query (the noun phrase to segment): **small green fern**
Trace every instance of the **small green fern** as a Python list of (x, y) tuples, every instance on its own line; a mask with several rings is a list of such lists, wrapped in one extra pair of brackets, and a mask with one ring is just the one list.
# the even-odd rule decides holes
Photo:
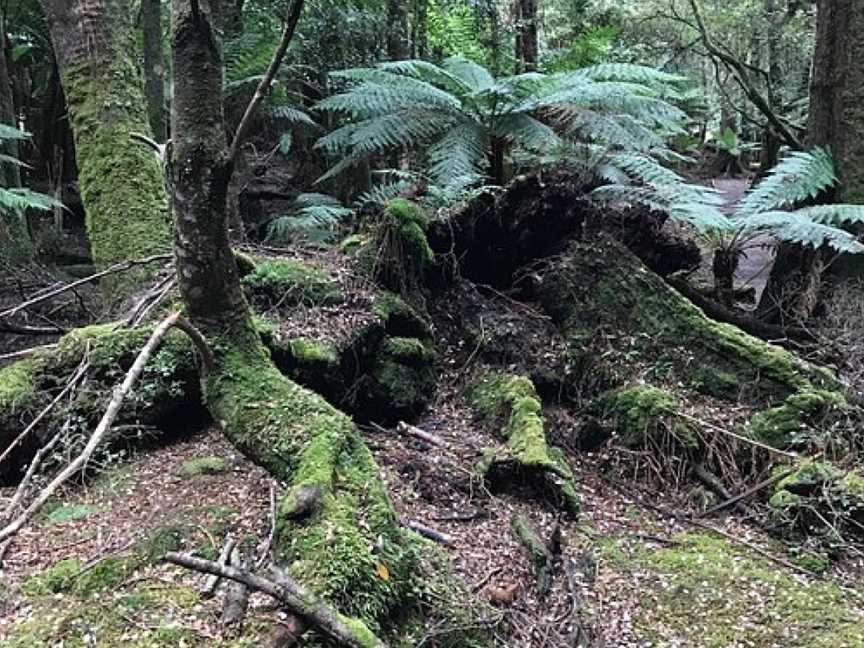
[(267, 226), (267, 242), (276, 245), (288, 245), (300, 239), (309, 240), (316, 242), (328, 242), (333, 240), (336, 227), (353, 214), (353, 210), (344, 206), (334, 197), (319, 193), (304, 193), (298, 195), (290, 206), (287, 213), (270, 221)]
[[(25, 212), (29, 209), (47, 211), (63, 207), (62, 203), (50, 196), (21, 187), (0, 187), (0, 214), (9, 218), (23, 218)], [(22, 141), (29, 138), (30, 134), (13, 126), (0, 123), (0, 143), (7, 141)], [(6, 155), (0, 155), (0, 165), (12, 165), (20, 167), (27, 167), (22, 161), (12, 156)]]

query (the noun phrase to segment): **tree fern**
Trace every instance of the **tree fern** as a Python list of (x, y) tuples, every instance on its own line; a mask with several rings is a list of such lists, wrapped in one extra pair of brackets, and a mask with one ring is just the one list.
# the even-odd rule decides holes
[[(47, 211), (63, 207), (62, 203), (48, 195), (36, 192), (26, 188), (16, 187), (0, 187), (0, 214), (8, 218), (23, 218), (26, 210), (31, 209), (43, 211)], [(29, 138), (30, 134), (11, 125), (0, 124), (0, 143), (11, 140), (21, 141)], [(2, 155), (0, 159), (0, 164), (20, 166), (27, 166), (14, 156)]]
[[(428, 171), (435, 184), (446, 186), (453, 178), (477, 175), (487, 170), (493, 148), (530, 151), (542, 156), (565, 149), (565, 142), (600, 142), (619, 149), (647, 151), (661, 145), (666, 134), (679, 131), (686, 116), (681, 110), (660, 98), (655, 86), (678, 81), (678, 77), (639, 66), (600, 66), (572, 73), (546, 75), (533, 72), (496, 79), (486, 68), (463, 57), (450, 57), (440, 65), (414, 60), (385, 63), (372, 68), (355, 68), (336, 73), (334, 77), (349, 85), (344, 91), (319, 102), (317, 109), (341, 113), (347, 120), (342, 126), (318, 141), (317, 147), (342, 160), (334, 169), (342, 170), (358, 159), (391, 151), (423, 147), (426, 152)], [(333, 168), (325, 177), (333, 177)]]
[(268, 223), (266, 241), (279, 245), (287, 245), (300, 238), (320, 242), (326, 242), (332, 240), (337, 226), (352, 214), (353, 210), (344, 206), (335, 197), (318, 193), (306, 193), (296, 196), (287, 213), (274, 219)]

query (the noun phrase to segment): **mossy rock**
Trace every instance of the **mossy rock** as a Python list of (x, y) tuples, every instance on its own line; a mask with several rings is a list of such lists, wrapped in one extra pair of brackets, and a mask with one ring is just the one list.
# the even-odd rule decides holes
[(229, 461), (223, 457), (213, 456), (207, 456), (187, 460), (183, 462), (178, 472), (178, 476), (184, 479), (187, 479), (199, 476), (221, 474), (230, 471), (231, 465)]
[(258, 261), (253, 270), (243, 277), (241, 281), (246, 293), (254, 303), (270, 307), (277, 305), (281, 307), (291, 307), (300, 304), (315, 305), (340, 303), (343, 297), (335, 280), (324, 270), (298, 260), (279, 258)]
[(783, 404), (757, 413), (751, 420), (747, 429), (750, 436), (755, 439), (778, 448), (794, 448), (805, 444), (823, 430), (830, 430), (831, 423), (837, 420), (839, 416), (848, 411), (849, 407), (844, 397), (837, 392), (822, 390), (808, 390), (792, 394), (786, 398)]
[[(794, 471), (776, 484), (769, 503), (778, 526), (796, 534), (814, 535), (824, 535), (827, 542), (832, 542), (836, 537), (837, 530), (864, 537), (864, 478), (856, 471), (845, 471), (827, 462), (815, 461), (806, 461), (797, 465)], [(786, 470), (782, 467), (775, 470)]]
[(136, 556), (109, 556), (91, 565), (85, 565), (76, 559), (65, 559), (42, 571), (31, 576), (23, 582), (21, 589), (24, 594), (31, 597), (65, 593), (71, 593), (80, 598), (87, 598), (116, 586), (133, 573), (141, 563)]
[[(715, 384), (707, 388), (724, 397), (742, 399), (756, 405), (771, 405), (796, 392), (818, 389), (840, 391), (841, 385), (832, 373), (804, 362), (788, 351), (757, 339), (730, 325), (713, 321), (646, 267), (621, 244), (604, 235), (599, 235), (590, 241), (573, 243), (566, 252), (547, 265), (539, 290), (541, 303), (544, 309), (562, 329), (567, 339), (578, 346), (577, 351), (601, 358), (607, 373), (625, 384), (638, 378), (640, 373), (657, 366), (666, 366), (669, 378), (683, 385), (705, 390), (707, 370), (722, 376), (723, 385)], [(740, 393), (729, 391), (731, 385), (741, 386)], [(695, 373), (693, 367), (703, 367)]]
[(618, 440), (624, 447), (631, 449), (641, 449), (662, 443), (664, 435), (670, 435), (676, 444), (685, 448), (696, 448), (697, 441), (693, 430), (674, 416), (679, 406), (678, 399), (668, 391), (649, 385), (633, 385), (603, 394), (593, 401), (589, 408), (591, 412), (608, 420), (617, 434)]
[(547, 443), (542, 414), (542, 407), (532, 382), (525, 376), (492, 373), (484, 377), (472, 391), (471, 400), (475, 412), (488, 426), (496, 428), (506, 443), (504, 451), (490, 453), (481, 462), (480, 471), (494, 488), (514, 486), (519, 483), (528, 485), (551, 497), (571, 515), (579, 515), (580, 503), (575, 487), (573, 473), (560, 449), (550, 447)]
[(829, 581), (807, 580), (721, 538), (705, 534), (688, 533), (675, 536), (676, 545), (662, 548), (608, 540), (602, 544), (600, 559), (606, 568), (638, 576), (638, 597), (643, 603), (633, 611), (634, 626), (641, 639), (651, 646), (683, 645), (704, 648), (727, 648), (732, 645), (779, 646), (786, 648), (832, 648), (864, 645), (864, 594), (860, 588), (843, 588)]

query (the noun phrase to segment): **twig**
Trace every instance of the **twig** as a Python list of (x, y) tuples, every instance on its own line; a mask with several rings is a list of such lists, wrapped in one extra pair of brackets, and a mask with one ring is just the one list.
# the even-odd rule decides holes
[(164, 319), (155, 329), (135, 360), (120, 386), (115, 388), (113, 396), (103, 416), (85, 447), (78, 456), (65, 467), (40, 493), (24, 512), (0, 531), (0, 541), (16, 534), (27, 521), (34, 515), (59, 487), (86, 465), (95, 450), (103, 440), (119, 412), (124, 400), (142, 373), (148, 361), (172, 326), (176, 325), (180, 312), (175, 312)]
[(52, 349), (58, 347), (57, 343), (51, 343), (53, 344), (42, 345), (0, 355), (0, 361), (16, 359), (44, 350)]
[(676, 415), (701, 425), (717, 432), (724, 434), (742, 442), (785, 457), (796, 459), (800, 458), (797, 454), (785, 451), (762, 443), (753, 439), (748, 438), (701, 419), (682, 412), (676, 412)]
[(275, 537), (277, 516), (276, 489), (274, 480), (270, 480), (270, 529), (268, 537), (261, 550), (261, 553), (255, 566), (260, 569), (264, 564), (270, 555)]
[(245, 111), (236, 131), (228, 152), (228, 159), (229, 163), (233, 162), (236, 158), (243, 139), (255, 113), (268, 91), (283, 60), (292, 39), (304, 5), (304, 0), (291, 0), (286, 12), (286, 21), (280, 42), (267, 69)]
[(139, 265), (144, 265), (158, 261), (166, 261), (172, 258), (170, 254), (159, 254), (136, 260), (130, 260), (115, 264), (104, 270), (67, 284), (24, 302), (10, 309), (0, 312), (0, 318), (6, 318), (34, 305), (48, 300), (58, 295), (76, 288), (82, 285), (111, 274), (125, 271)]
[(476, 584), (471, 588), (472, 593), (475, 594), (479, 593), (489, 582), (492, 578), (498, 574), (503, 571), (503, 567), (499, 567), (493, 569), (483, 578)]
[[(247, 612), (249, 599), (249, 589), (248, 585), (240, 581), (233, 581), (228, 588), (224, 602), (221, 622), (223, 626), (232, 626), (241, 624)], [(231, 565), (240, 570), (246, 570), (246, 563), (239, 550), (235, 547), (231, 553)]]
[(15, 493), (6, 508), (0, 520), (5, 522), (11, 519), (23, 498), (36, 471), (40, 466), (44, 458), (57, 444), (68, 426), (64, 425), (62, 429), (46, 444), (39, 449), (34, 456), (24, 476), (18, 486)]
[(362, 638), (358, 637), (354, 630), (345, 624), (342, 617), (325, 603), (317, 599), (302, 586), (277, 570), (271, 570), (271, 580), (252, 573), (229, 566), (225, 566), (190, 555), (171, 552), (166, 555), (165, 561), (204, 573), (215, 574), (228, 579), (246, 584), (251, 589), (262, 592), (278, 600), (289, 610), (315, 627), (325, 636), (351, 648), (386, 648), (385, 644), (376, 638), (369, 642), (366, 635)]

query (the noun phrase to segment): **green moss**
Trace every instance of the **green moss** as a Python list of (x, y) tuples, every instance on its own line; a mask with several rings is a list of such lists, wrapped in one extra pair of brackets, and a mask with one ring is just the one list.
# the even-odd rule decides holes
[(430, 337), (432, 332), (429, 324), (417, 310), (396, 294), (385, 291), (377, 294), (372, 306), (372, 313), (381, 321), (387, 334), (394, 336), (425, 338)]
[[(85, 210), (88, 235), (95, 260), (100, 266), (170, 250), (169, 216), (162, 169), (155, 155), (148, 147), (135, 143), (130, 136), (134, 133), (147, 133), (149, 129), (139, 69), (133, 55), (134, 42), (110, 43), (110, 53), (99, 67), (88, 63), (61, 67), (64, 91), (75, 141), (78, 166), (78, 181)], [(109, 286), (131, 289), (159, 265), (155, 264), (140, 270), (121, 274), (107, 280)], [(123, 39), (133, 33), (131, 25), (116, 26), (108, 31), (115, 38)], [(117, 16), (112, 21), (126, 21), (127, 17)]]
[(36, 401), (36, 393), (35, 374), (39, 367), (37, 360), (30, 359), (19, 361), (0, 369), (0, 429), (5, 421), (10, 421), (21, 413), (30, 409)]
[(160, 561), (168, 552), (179, 551), (183, 546), (186, 540), (191, 534), (189, 525), (178, 522), (171, 522), (159, 526), (149, 533), (147, 537), (137, 545), (137, 550), (147, 563), (154, 564)]
[(228, 472), (230, 469), (230, 464), (224, 457), (212, 456), (191, 459), (183, 462), (178, 472), (179, 476), (184, 479), (204, 475), (213, 475)]
[(339, 361), (339, 356), (337, 350), (330, 344), (305, 338), (294, 338), (288, 342), (290, 350), (299, 363), (303, 364), (310, 363), (321, 363), (327, 365), (338, 365)]
[(378, 350), (368, 376), (365, 381), (364, 398), (370, 411), (383, 413), (384, 417), (395, 418), (413, 417), (423, 410), (434, 393), (436, 387), (434, 365), (435, 354), (423, 341), (416, 338), (406, 338), (392, 337), (385, 340)]
[(753, 438), (778, 448), (789, 448), (800, 444), (817, 431), (820, 425), (828, 424), (831, 417), (843, 412), (848, 408), (846, 401), (840, 393), (822, 390), (809, 390), (793, 394), (786, 398), (783, 404), (757, 413), (749, 423), (748, 432)]
[(371, 271), (375, 278), (388, 289), (393, 290), (404, 296), (416, 295), (422, 285), (425, 270), (434, 260), (434, 253), (429, 245), (426, 235), (428, 218), (420, 206), (405, 199), (397, 198), (387, 203), (380, 220), (374, 227), (372, 241), (362, 249), (361, 264)]
[(339, 244), (339, 248), (344, 254), (349, 255), (353, 254), (359, 250), (363, 246), (366, 241), (365, 237), (360, 234), (352, 234), (343, 239)]
[(704, 368), (696, 372), (695, 378), (693, 382), (693, 387), (698, 391), (707, 395), (726, 400), (736, 402), (742, 389), (738, 378), (734, 373), (708, 368)]
[(668, 548), (638, 547), (631, 553), (620, 544), (615, 552), (604, 548), (601, 555), (612, 567), (638, 574), (641, 600), (647, 602), (634, 614), (638, 634), (652, 646), (691, 645), (706, 648), (726, 648), (731, 645), (780, 646), (787, 648), (829, 648), (864, 645), (864, 599), (860, 590), (842, 589), (833, 583), (818, 581), (807, 582), (772, 563), (745, 553), (724, 539), (698, 534), (686, 534), (675, 537), (680, 545)]
[(338, 303), (342, 298), (338, 286), (328, 273), (311, 265), (292, 259), (268, 259), (260, 261), (250, 273), (243, 277), (242, 283), (246, 292), (253, 301), (270, 305), (277, 304), (288, 307), (300, 304), (313, 304)]
[(30, 596), (48, 595), (62, 592), (69, 591), (74, 583), (75, 577), (81, 572), (82, 564), (76, 559), (65, 559), (42, 571), (29, 577), (22, 583), (21, 590), (25, 595)]
[(54, 508), (44, 516), (46, 520), (49, 524), (55, 524), (78, 520), (82, 519), (99, 510), (97, 507), (85, 504), (70, 504), (68, 505), (61, 505)]
[(673, 395), (666, 391), (650, 385), (634, 385), (602, 394), (591, 405), (591, 410), (611, 421), (622, 445), (632, 449), (645, 448), (648, 440), (667, 433), (672, 433), (678, 442), (686, 446), (694, 446), (696, 442), (692, 431), (685, 425), (678, 421), (674, 421), (673, 417), (678, 407), (678, 401)]
[(506, 441), (506, 452), (487, 456), (481, 464), (481, 470), (491, 481), (497, 481), (496, 474), (505, 470), (514, 463), (518, 472), (526, 472), (535, 479), (539, 476), (543, 488), (552, 491), (572, 516), (578, 514), (580, 506), (572, 472), (562, 452), (547, 445), (541, 404), (531, 380), (523, 376), (494, 373), (486, 376), (472, 391), (471, 400), (475, 411), (488, 423), (500, 426), (500, 432)]
[[(224, 343), (215, 342), (220, 351), (220, 368), (205, 384), (206, 399), (216, 419), (225, 422), (225, 432), (237, 447), (287, 484), (289, 493), (306, 484), (320, 485), (323, 493), (317, 512), (302, 519), (287, 519), (281, 504), (275, 543), (276, 552), (297, 579), (348, 616), (359, 618), (373, 631), (410, 597), (415, 544), (403, 536), (373, 460), (350, 419), (315, 394), (286, 379), (272, 366), (263, 350), (252, 343), (236, 346), (227, 342), (238, 338), (226, 336)], [(386, 567), (387, 578), (382, 577), (380, 566)]]

